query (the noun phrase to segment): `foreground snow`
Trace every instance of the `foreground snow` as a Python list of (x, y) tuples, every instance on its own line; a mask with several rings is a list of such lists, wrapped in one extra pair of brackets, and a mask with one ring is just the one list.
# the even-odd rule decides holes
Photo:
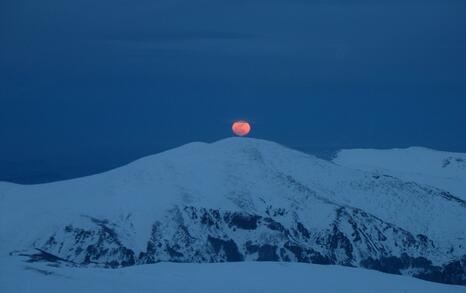
[(464, 292), (464, 287), (438, 284), (407, 277), (385, 274), (373, 271), (335, 266), (324, 266), (308, 264), (286, 263), (252, 263), (188, 264), (163, 263), (111, 270), (105, 269), (56, 268), (41, 264), (33, 264), (21, 262), (16, 258), (1, 258), (0, 275), (0, 292), (6, 293), (37, 292), (64, 292), (71, 293), (76, 292), (97, 293), (116, 292), (182, 292), (224, 292), (264, 292), (271, 293), (316, 292), (337, 293), (346, 292), (371, 293), (375, 292), (382, 293), (408, 293), (413, 292), (433, 293)]

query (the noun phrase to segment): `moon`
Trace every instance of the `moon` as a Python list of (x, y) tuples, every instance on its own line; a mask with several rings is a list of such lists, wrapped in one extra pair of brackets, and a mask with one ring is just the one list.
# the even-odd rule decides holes
[(249, 134), (251, 130), (251, 126), (249, 122), (245, 121), (237, 121), (233, 123), (232, 128), (233, 133), (238, 136), (245, 136)]

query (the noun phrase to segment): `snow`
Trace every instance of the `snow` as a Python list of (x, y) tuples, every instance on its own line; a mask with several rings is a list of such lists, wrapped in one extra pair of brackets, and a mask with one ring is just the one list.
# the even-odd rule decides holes
[[(176, 205), (185, 205), (234, 211), (259, 212), (265, 209), (264, 202), (274, 207), (284, 207), (293, 210), (307, 223), (312, 223), (314, 229), (324, 229), (330, 224), (335, 206), (348, 206), (363, 210), (387, 222), (395, 224), (415, 234), (423, 234), (443, 245), (445, 249), (463, 244), (466, 233), (465, 227), (456, 223), (466, 222), (465, 206), (446, 200), (423, 185), (415, 185), (397, 178), (386, 178), (374, 179), (372, 169), (368, 172), (340, 166), (268, 141), (246, 138), (230, 138), (210, 144), (193, 143), (162, 153), (144, 158), (122, 167), (97, 175), (54, 183), (26, 186), (0, 182), (0, 254), (4, 255), (14, 250), (30, 248), (33, 242), (52, 234), (69, 223), (77, 223), (83, 226), (89, 217), (108, 219), (121, 224), (124, 244), (132, 248), (136, 254), (145, 250), (151, 231), (152, 224), (163, 216), (165, 211)], [(367, 153), (367, 161), (359, 160), (365, 166), (373, 162), (386, 164), (388, 169), (394, 169), (393, 156), (384, 156), (378, 161), (379, 152), (373, 151)], [(445, 156), (457, 156), (461, 154), (445, 154), (428, 151), (431, 163), (418, 167), (423, 171)], [(349, 153), (342, 152), (335, 162), (352, 166)], [(459, 166), (448, 174), (452, 176), (462, 171)], [(403, 158), (407, 166), (416, 163)], [(464, 253), (464, 249), (457, 249), (455, 253)], [(354, 157), (366, 156), (363, 152)]]
[(333, 161), (340, 165), (356, 169), (387, 174), (403, 179), (437, 187), (447, 191), (458, 197), (466, 200), (466, 154), (449, 152), (438, 151), (420, 147), (413, 147), (405, 149), (390, 149), (386, 150), (364, 149), (341, 150)]
[[(173, 216), (167, 217), (167, 211), (184, 206), (234, 212), (242, 212), (264, 216), (268, 208), (281, 208), (290, 212), (287, 216), (281, 217), (279, 222), (286, 227), (291, 227), (297, 218), (312, 232), (327, 231), (335, 221), (336, 209), (360, 210), (381, 221), (407, 231), (413, 235), (423, 234), (435, 243), (435, 249), (420, 251), (409, 251), (415, 256), (425, 256), (436, 265), (442, 265), (465, 254), (466, 227), (457, 224), (466, 222), (465, 204), (442, 197), (442, 189), (432, 188), (422, 182), (414, 183), (402, 176), (389, 177), (381, 176), (371, 168), (363, 170), (322, 160), (268, 141), (245, 138), (229, 138), (211, 144), (196, 142), (166, 152), (143, 158), (125, 166), (104, 173), (77, 179), (38, 185), (20, 185), (0, 182), (0, 256), (5, 256), (14, 251), (31, 250), (35, 247), (41, 247), (52, 235), (69, 246), (74, 245), (73, 239), (65, 240), (62, 232), (67, 225), (81, 228), (96, 227), (89, 219), (109, 220), (120, 241), (137, 255), (146, 251), (154, 223), (158, 221), (168, 223), (173, 220)], [(399, 255), (406, 249), (396, 244), (398, 236), (394, 235), (382, 245), (394, 255)], [(431, 156), (458, 158), (461, 154), (440, 154), (428, 152), (420, 156), (437, 163)], [(239, 231), (228, 236), (242, 243), (247, 237), (252, 238), (249, 232)], [(164, 236), (174, 235), (174, 226), (165, 225)], [(202, 239), (203, 232), (191, 225), (192, 233)], [(461, 169), (459, 164), (449, 175), (460, 173)], [(351, 233), (351, 227), (341, 226), (346, 232)], [(361, 258), (367, 255), (366, 251), (360, 251)], [(259, 238), (262, 231), (253, 231)]]
[(119, 293), (132, 292), (198, 293), (212, 292), (235, 293), (239, 292), (294, 293), (310, 292), (331, 293), (353, 292), (362, 293), (415, 293), (419, 292), (428, 293), (449, 293), (464, 292), (464, 287), (433, 283), (407, 277), (386, 274), (373, 271), (335, 266), (324, 266), (308, 264), (288, 263), (250, 263), (188, 264), (162, 263), (118, 269), (72, 268), (60, 268), (34, 263), (24, 263), (15, 258), (0, 258), (0, 291), (5, 293), (56, 292)]

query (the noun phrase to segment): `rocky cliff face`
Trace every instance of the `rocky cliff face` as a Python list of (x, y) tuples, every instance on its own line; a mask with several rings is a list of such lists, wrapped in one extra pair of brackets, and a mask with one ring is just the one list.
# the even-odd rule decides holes
[[(37, 203), (36, 208), (49, 218), (34, 224), (36, 233), (26, 239), (11, 243), (7, 251), (29, 256), (29, 261), (46, 261), (78, 266), (98, 266), (112, 268), (168, 261), (173, 262), (207, 262), (274, 261), (332, 264), (368, 268), (390, 273), (407, 275), (438, 282), (466, 285), (466, 249), (464, 245), (465, 227), (456, 226), (444, 231), (450, 225), (457, 225), (466, 219), (466, 202), (442, 190), (389, 176), (351, 170), (292, 151), (271, 143), (252, 140), (228, 140), (211, 145), (185, 147), (159, 156), (150, 162), (126, 167), (109, 175), (101, 174), (87, 182), (79, 181), (27, 190), (26, 195), (17, 193), (24, 187), (11, 187), (2, 189), (7, 201), (14, 196), (31, 199), (35, 193), (43, 194), (41, 199), (67, 197), (72, 202), (77, 195), (86, 205), (63, 201), (50, 201), (46, 207)], [(10, 216), (11, 220), (34, 221), (27, 217)], [(94, 198), (107, 198), (104, 202), (89, 200), (89, 193)]]
[(122, 229), (108, 220), (88, 219), (92, 227), (83, 228), (78, 226), (68, 225), (54, 233), (44, 242), (38, 242), (33, 245), (39, 249), (40, 253), (35, 255), (37, 259), (50, 260), (50, 256), (66, 263), (84, 266), (92, 265), (112, 268), (160, 262), (226, 262), (249, 261), (276, 261), (324, 264), (334, 264), (373, 269), (389, 273), (409, 275), (423, 279), (445, 283), (466, 285), (466, 255), (456, 260), (434, 265), (430, 258), (449, 259), (450, 253), (436, 247), (435, 243), (425, 235), (419, 234), (415, 235), (401, 228), (383, 221), (361, 210), (337, 206), (333, 212), (333, 222), (324, 229), (314, 229), (312, 223), (304, 222), (295, 214), (288, 210), (270, 208), (259, 214), (200, 208), (190, 206), (176, 207), (167, 212), (165, 221), (155, 221), (145, 249), (139, 253), (122, 243), (115, 228)]

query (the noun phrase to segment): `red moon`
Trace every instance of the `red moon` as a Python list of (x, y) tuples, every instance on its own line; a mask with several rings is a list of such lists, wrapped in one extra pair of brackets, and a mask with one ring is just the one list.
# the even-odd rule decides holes
[(245, 136), (249, 134), (251, 130), (251, 125), (246, 121), (235, 121), (232, 126), (232, 130), (235, 135), (241, 136)]

